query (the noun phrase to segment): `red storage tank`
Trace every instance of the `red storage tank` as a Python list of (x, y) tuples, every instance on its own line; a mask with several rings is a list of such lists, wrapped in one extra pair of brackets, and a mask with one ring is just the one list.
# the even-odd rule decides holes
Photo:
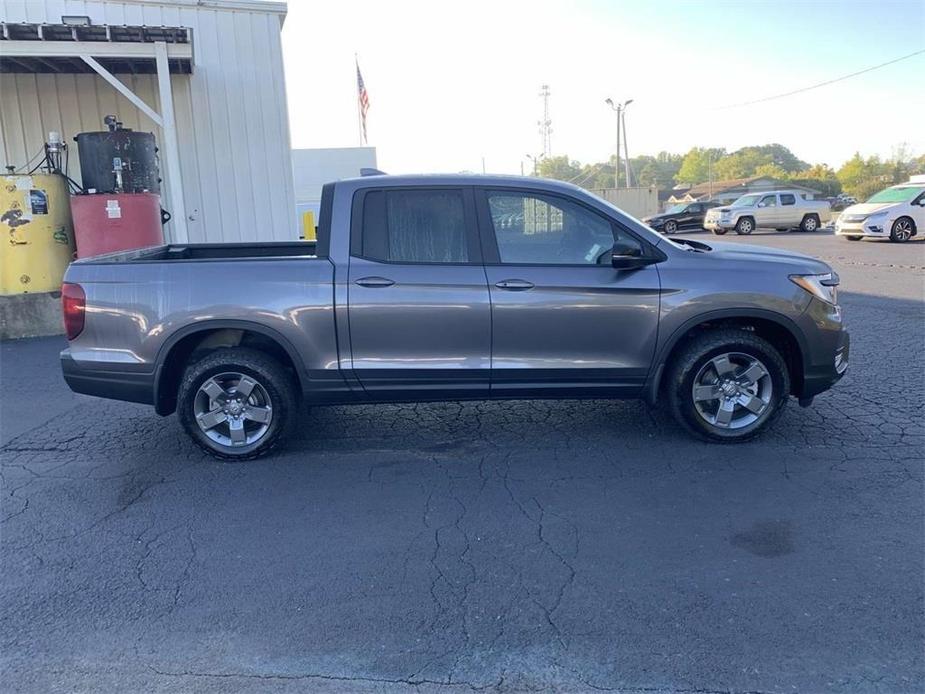
[(152, 193), (100, 193), (96, 194), (76, 195), (71, 197), (71, 206), (78, 259), (112, 252), (164, 244), (161, 219), (160, 196)]

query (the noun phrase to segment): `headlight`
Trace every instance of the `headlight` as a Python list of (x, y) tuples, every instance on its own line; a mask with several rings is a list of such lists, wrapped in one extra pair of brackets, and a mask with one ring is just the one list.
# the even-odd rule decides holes
[(837, 287), (840, 282), (839, 276), (834, 271), (826, 274), (802, 275), (790, 275), (789, 279), (802, 288), (817, 298), (834, 306), (837, 305)]

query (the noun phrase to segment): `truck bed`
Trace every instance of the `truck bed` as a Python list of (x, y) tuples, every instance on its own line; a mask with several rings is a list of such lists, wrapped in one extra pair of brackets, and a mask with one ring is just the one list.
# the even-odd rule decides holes
[(316, 258), (316, 243), (312, 241), (293, 241), (288, 242), (238, 243), (192, 244), (173, 244), (114, 253), (79, 260), (80, 264), (95, 264), (185, 261), (199, 261), (268, 258)]

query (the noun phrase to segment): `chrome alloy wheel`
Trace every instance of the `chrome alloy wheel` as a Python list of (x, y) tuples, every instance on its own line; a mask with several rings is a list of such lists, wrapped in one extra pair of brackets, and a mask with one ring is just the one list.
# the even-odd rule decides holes
[(913, 228), (911, 220), (905, 218), (901, 218), (895, 222), (892, 229), (892, 234), (895, 240), (902, 242), (908, 241), (911, 237)]
[(272, 406), (267, 390), (258, 382), (249, 376), (235, 372), (226, 372), (210, 377), (199, 387), (194, 400), (194, 416), (202, 432), (213, 441), (223, 446), (232, 447), (246, 446), (257, 442), (267, 433), (273, 417)]
[(715, 356), (703, 365), (694, 379), (692, 390), (693, 403), (698, 414), (706, 422), (719, 428), (730, 429), (740, 429), (754, 423), (769, 409), (773, 390), (772, 380), (768, 369), (759, 359), (743, 353), (731, 352)]

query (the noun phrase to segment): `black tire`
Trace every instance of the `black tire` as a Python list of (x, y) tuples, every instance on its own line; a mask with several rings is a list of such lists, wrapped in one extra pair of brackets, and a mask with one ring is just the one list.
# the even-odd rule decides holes
[[(196, 444), (211, 455), (219, 459), (241, 461), (254, 459), (267, 453), (285, 437), (295, 418), (298, 404), (296, 381), (276, 359), (263, 352), (248, 348), (236, 347), (219, 349), (190, 364), (185, 370), (179, 386), (177, 411), (181, 424)], [(239, 445), (225, 445), (211, 438), (200, 426), (196, 417), (196, 400), (201, 386), (214, 376), (236, 372), (248, 377), (257, 383), (268, 401), (267, 407), (273, 414), (264, 432), (254, 441)], [(217, 428), (229, 426), (220, 423)]]
[(916, 232), (914, 220), (906, 216), (904, 216), (897, 219), (893, 224), (891, 228), (890, 241), (898, 243), (902, 243), (908, 241)]
[(750, 217), (742, 217), (737, 222), (735, 228), (736, 233), (740, 235), (749, 235), (754, 231), (755, 227), (754, 220)]
[(854, 235), (855, 236), (845, 236), (843, 237), (849, 241), (860, 241), (862, 237)]
[(669, 220), (664, 223), (663, 228), (663, 232), (667, 235), (675, 233), (678, 229), (677, 224), (674, 220)]
[(800, 230), (806, 232), (815, 232), (820, 228), (821, 222), (817, 214), (806, 214), (800, 224)]
[[(665, 387), (669, 408), (673, 416), (683, 427), (696, 436), (705, 440), (729, 443), (748, 440), (757, 436), (777, 420), (789, 399), (790, 387), (790, 377), (786, 364), (780, 354), (769, 342), (747, 330), (732, 328), (721, 328), (702, 333), (683, 346), (668, 365)], [(737, 428), (723, 428), (707, 421), (697, 410), (694, 400), (694, 380), (712, 359), (726, 353), (740, 354), (760, 361), (770, 380), (770, 391), (764, 411), (752, 422)]]
[(713, 235), (717, 235), (721, 236), (726, 234), (727, 230), (725, 229), (717, 228), (712, 230)]

